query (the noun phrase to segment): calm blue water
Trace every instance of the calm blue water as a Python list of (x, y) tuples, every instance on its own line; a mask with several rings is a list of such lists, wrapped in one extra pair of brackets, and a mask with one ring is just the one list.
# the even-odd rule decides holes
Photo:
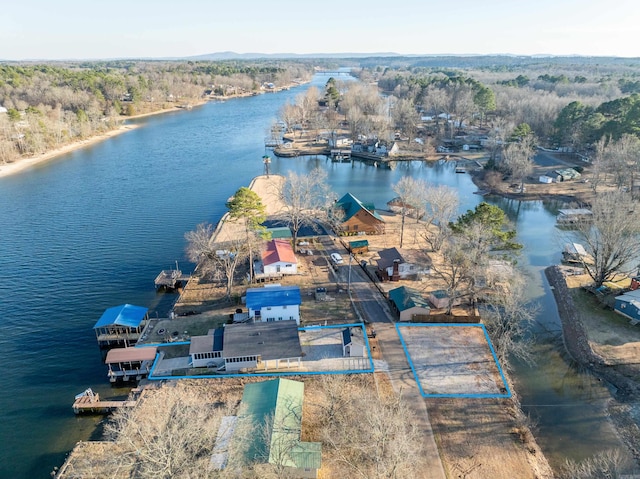
[[(106, 308), (126, 302), (146, 306), (162, 315), (168, 310), (175, 297), (155, 293), (153, 286), (154, 275), (178, 261), (184, 271), (191, 266), (184, 259), (184, 233), (202, 222), (217, 222), (224, 212), (225, 200), (262, 171), (263, 139), (280, 106), (303, 91), (302, 87), (285, 92), (210, 104), (191, 110), (138, 120), (140, 128), (94, 146), (70, 154), (16, 176), (0, 179), (0, 265), (4, 288), (0, 308), (0, 362), (4, 382), (0, 392), (0, 478), (27, 478), (46, 477), (78, 440), (89, 438), (99, 418), (75, 417), (70, 409), (74, 395), (90, 386), (105, 396), (118, 396), (127, 391), (110, 388), (91, 327)], [(598, 431), (598, 404), (607, 391), (592, 385), (588, 376), (576, 374), (557, 351), (558, 325), (556, 311), (541, 275), (542, 268), (559, 258), (559, 249), (553, 242), (553, 205), (502, 203), (519, 227), (521, 240), (528, 246), (523, 261), (531, 277), (530, 295), (544, 302), (539, 325), (549, 338), (541, 350), (550, 362), (539, 369), (519, 368), (516, 379), (534, 415), (540, 414), (540, 428), (543, 445), (565, 426), (559, 444), (550, 442), (549, 452), (563, 451), (562, 440), (573, 441), (566, 453), (580, 457), (593, 448), (580, 431)], [(392, 171), (359, 163), (337, 164), (321, 158), (273, 159), (272, 172), (308, 172), (318, 165), (327, 169), (331, 186), (338, 196), (350, 191), (363, 200), (382, 206), (394, 195), (390, 186), (406, 174), (459, 188), (463, 209), (472, 208), (480, 200), (468, 176), (453, 173), (450, 166), (401, 163)], [(578, 381), (581, 388), (559, 387), (546, 380), (556, 374)], [(579, 401), (580, 407), (562, 406), (563, 414), (549, 413), (547, 404), (573, 404)], [(317, 77), (314, 84), (322, 87), (327, 77)], [(583, 396), (586, 383), (589, 396)]]

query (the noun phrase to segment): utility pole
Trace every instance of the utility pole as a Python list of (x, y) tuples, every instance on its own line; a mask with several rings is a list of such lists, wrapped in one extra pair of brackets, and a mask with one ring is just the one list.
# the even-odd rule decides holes
[(351, 282), (351, 272), (352, 256), (353, 256), (351, 252), (349, 254), (348, 277), (348, 292), (349, 296), (351, 294), (350, 290)]

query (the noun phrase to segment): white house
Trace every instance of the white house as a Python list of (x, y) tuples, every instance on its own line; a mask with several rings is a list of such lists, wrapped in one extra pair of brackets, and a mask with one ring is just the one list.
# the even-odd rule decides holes
[(431, 261), (429, 257), (426, 253), (415, 253), (411, 251), (404, 250), (400, 250), (396, 248), (390, 248), (379, 251), (380, 259), (377, 260), (378, 269), (377, 274), (383, 280), (387, 280), (396, 281), (400, 279), (406, 279), (417, 276), (430, 274), (431, 270)]
[(288, 274), (297, 274), (297, 260), (289, 240), (275, 239), (268, 242), (266, 249), (262, 254), (263, 271), (265, 275)]
[(249, 313), (249, 318), (254, 318), (255, 321), (270, 322), (274, 321), (293, 320), (299, 325), (300, 321), (300, 314), (299, 307), (301, 303), (300, 287), (296, 286), (269, 286), (262, 288), (251, 288), (246, 291), (246, 303)]

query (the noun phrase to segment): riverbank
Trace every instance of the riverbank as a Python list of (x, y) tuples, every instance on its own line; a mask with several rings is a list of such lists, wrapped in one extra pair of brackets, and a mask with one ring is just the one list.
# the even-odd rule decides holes
[(639, 372), (637, 364), (626, 365), (625, 375), (607, 363), (607, 359), (594, 351), (581, 312), (574, 302), (573, 296), (568, 287), (567, 282), (559, 267), (555, 266), (545, 268), (545, 273), (555, 297), (562, 326), (563, 339), (566, 350), (579, 366), (592, 372), (597, 378), (610, 384), (612, 391), (612, 398), (607, 405), (607, 412), (612, 425), (636, 462), (640, 462), (640, 429), (637, 423), (637, 418), (640, 411), (640, 403), (637, 399), (640, 391), (640, 384), (628, 374), (637, 376)]
[(26, 158), (20, 159), (14, 162), (0, 165), (0, 178), (18, 173), (38, 165), (43, 164), (60, 156), (91, 145), (101, 142), (132, 130), (136, 129), (139, 125), (123, 125), (118, 128), (77, 142), (73, 142), (45, 153)]

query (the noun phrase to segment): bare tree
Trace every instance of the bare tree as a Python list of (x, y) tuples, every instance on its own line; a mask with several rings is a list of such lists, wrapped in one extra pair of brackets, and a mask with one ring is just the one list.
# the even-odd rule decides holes
[(279, 188), (277, 194), (283, 204), (282, 212), (277, 216), (291, 228), (293, 235), (294, 248), (297, 248), (297, 240), (300, 229), (304, 226), (308, 226), (314, 229), (318, 229), (318, 222), (326, 219), (331, 199), (330, 190), (326, 181), (327, 175), (324, 170), (317, 168), (307, 174), (297, 174), (291, 171)]
[(126, 450), (121, 456), (123, 461), (133, 461), (136, 465), (136, 477), (147, 478), (201, 477), (202, 471), (207, 469), (215, 442), (219, 424), (224, 411), (214, 407), (209, 398), (193, 389), (187, 390), (179, 383), (172, 387), (165, 387), (147, 394), (144, 399), (145, 408), (120, 408), (112, 415), (111, 419), (105, 426), (106, 435)]
[[(357, 394), (353, 394), (353, 388), (357, 388), (357, 380), (350, 379), (347, 384), (337, 378), (338, 387), (331, 387), (326, 384), (336, 378), (332, 377), (324, 381), (324, 387), (333, 390), (333, 400), (326, 403), (327, 411), (332, 410), (334, 415), (322, 415), (322, 428), (323, 442), (329, 450), (335, 468), (341, 472), (341, 477), (352, 477), (388, 479), (399, 479), (418, 476), (420, 469), (421, 445), (420, 432), (417, 428), (413, 413), (407, 406), (404, 400), (394, 395), (388, 396), (376, 391), (360, 389)], [(359, 423), (359, 427), (352, 426)]]
[(187, 242), (186, 251), (188, 259), (193, 262), (197, 263), (197, 271), (203, 276), (210, 276), (215, 280), (224, 281), (226, 285), (226, 298), (230, 299), (235, 277), (236, 267), (247, 258), (248, 248), (248, 241), (239, 238), (219, 243), (212, 243), (214, 229), (212, 225), (204, 223), (198, 225), (196, 229), (185, 234)]
[(576, 233), (579, 241), (583, 243), (586, 250), (593, 258), (593, 264), (585, 264), (586, 270), (594, 281), (596, 288), (611, 279), (617, 274), (627, 274), (637, 267), (637, 262), (640, 255), (640, 242), (638, 238), (640, 231), (640, 223), (635, 219), (639, 210), (638, 203), (633, 200), (629, 194), (622, 191), (601, 193), (595, 197), (592, 208), (592, 222), (582, 222), (577, 225)]
[(524, 192), (524, 180), (533, 170), (533, 156), (535, 151), (532, 138), (528, 138), (521, 141), (513, 142), (509, 143), (503, 150), (502, 161), (503, 168), (510, 174), (514, 181), (520, 182), (520, 193)]
[(400, 203), (401, 225), (399, 248), (403, 248), (405, 221), (406, 216), (410, 214), (411, 211), (414, 211), (417, 217), (417, 210), (421, 207), (417, 206), (423, 201), (419, 192), (425, 190), (426, 184), (422, 180), (418, 180), (408, 176), (403, 176), (397, 183), (392, 186), (394, 192), (398, 195), (398, 199)]
[(624, 458), (619, 450), (615, 449), (599, 453), (580, 462), (576, 462), (571, 460), (567, 460), (559, 472), (558, 479), (616, 479), (626, 477), (632, 477), (639, 472), (636, 469), (635, 474), (628, 474), (634, 468), (630, 461)]
[(509, 269), (501, 280), (506, 285), (504, 289), (492, 287), (483, 297), (484, 312), (482, 316), (499, 361), (506, 369), (510, 369), (510, 358), (514, 357), (522, 361), (533, 364), (534, 360), (532, 349), (533, 340), (526, 335), (528, 328), (533, 321), (538, 310), (538, 306), (531, 304), (526, 296), (526, 280), (514, 269)]
[(426, 227), (422, 235), (433, 251), (439, 251), (451, 232), (448, 224), (454, 219), (457, 214), (459, 202), (459, 198), (456, 190), (443, 185), (431, 186), (425, 190), (426, 195), (424, 203), (426, 204), (425, 219)]

